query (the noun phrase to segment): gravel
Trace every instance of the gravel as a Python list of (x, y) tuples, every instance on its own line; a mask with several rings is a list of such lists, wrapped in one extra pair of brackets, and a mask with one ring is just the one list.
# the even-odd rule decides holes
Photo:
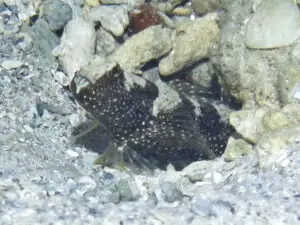
[(50, 60), (46, 60), (35, 51), (27, 50), (21, 46), (25, 39), (18, 40), (20, 24), (14, 7), (5, 7), (1, 4), (0, 21), (6, 21), (0, 30), (0, 65), (11, 64), (4, 69), (0, 67), (0, 201), (0, 224), (115, 224), (142, 224), (146, 225), (183, 224), (300, 224), (300, 170), (299, 166), (300, 158), (299, 146), (292, 146), (284, 164), (275, 164), (262, 170), (257, 167), (255, 152), (231, 164), (227, 163), (221, 158), (204, 164), (199, 165), (199, 169), (194, 169), (187, 175), (182, 172), (173, 171), (171, 166), (167, 171), (156, 170), (153, 174), (136, 174), (92, 165), (97, 155), (83, 147), (73, 144), (69, 138), (76, 120), (80, 119), (82, 111), (74, 102), (68, 90), (54, 79), (51, 71), (56, 69), (57, 65)]

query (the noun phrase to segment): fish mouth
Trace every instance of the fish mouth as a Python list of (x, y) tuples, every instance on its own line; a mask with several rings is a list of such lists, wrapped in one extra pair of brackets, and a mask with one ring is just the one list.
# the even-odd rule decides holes
[(86, 78), (80, 75), (75, 75), (71, 82), (71, 86), (70, 88), (72, 92), (78, 95), (81, 91), (82, 90), (86, 88), (90, 85), (90, 81)]

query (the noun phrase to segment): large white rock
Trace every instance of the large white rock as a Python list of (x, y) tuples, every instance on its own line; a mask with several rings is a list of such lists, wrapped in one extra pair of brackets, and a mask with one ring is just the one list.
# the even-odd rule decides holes
[(81, 18), (70, 20), (65, 27), (64, 32), (61, 39), (60, 45), (57, 46), (52, 52), (53, 55), (59, 58), (63, 67), (69, 78), (69, 81), (71, 81), (75, 73), (75, 72), (79, 71), (82, 67), (88, 64), (93, 55), (95, 47), (95, 43), (96, 35), (93, 25), (85, 20)]
[(263, 0), (259, 5), (256, 10), (256, 11), (250, 20), (248, 24), (246, 33), (245, 40), (247, 47), (257, 49), (265, 49), (281, 47), (290, 45), (299, 37), (300, 33), (300, 14), (297, 6), (293, 0)]
[(21, 67), (24, 63), (22, 61), (11, 59), (7, 59), (5, 60), (1, 63), (1, 67), (5, 69), (5, 70), (9, 70)]

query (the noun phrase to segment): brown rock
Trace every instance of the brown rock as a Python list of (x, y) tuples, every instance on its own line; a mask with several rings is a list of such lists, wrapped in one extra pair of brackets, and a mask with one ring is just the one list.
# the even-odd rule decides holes
[(149, 4), (143, 4), (139, 6), (137, 11), (132, 12), (130, 15), (130, 29), (132, 33), (136, 33), (149, 27), (153, 25), (155, 25), (162, 24), (163, 20), (162, 19), (158, 13), (158, 11)]

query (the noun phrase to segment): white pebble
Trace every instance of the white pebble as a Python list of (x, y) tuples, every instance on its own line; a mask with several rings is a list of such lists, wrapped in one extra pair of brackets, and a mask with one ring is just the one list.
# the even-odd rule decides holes
[(289, 94), (289, 98), (293, 98), (291, 97), (298, 99), (300, 99), (300, 82), (296, 82), (296, 83), (292, 89)]
[(300, 99), (300, 92), (298, 91), (295, 92), (293, 97), (297, 99)]
[(280, 162), (280, 164), (281, 167), (288, 167), (289, 163), (290, 165), (290, 160), (288, 159), (286, 159)]
[(69, 117), (69, 121), (72, 127), (76, 127), (82, 122), (79, 115), (77, 114), (71, 114)]
[(24, 125), (23, 127), (25, 131), (30, 132), (28, 133), (33, 133), (33, 129), (28, 125)]
[(21, 61), (12, 59), (10, 60), (5, 60), (1, 63), (1, 67), (7, 70), (13, 69), (21, 67), (24, 63)]
[(190, 20), (195, 20), (196, 17), (195, 14), (191, 14), (190, 16)]
[(0, 119), (4, 117), (4, 115), (5, 117), (7, 113), (5, 111), (1, 111), (3, 112), (0, 112)]
[(71, 157), (75, 157), (74, 158), (79, 156), (80, 155), (76, 152), (70, 149), (68, 149), (67, 152), (67, 154), (71, 156)]
[(60, 71), (57, 71), (53, 73), (53, 75), (54, 79), (62, 85), (64, 86), (68, 86), (69, 84), (69, 77), (68, 79), (67, 75)]
[(19, 140), (18, 141), (22, 143), (26, 142), (25, 141), (25, 138), (21, 137), (17, 139)]
[(220, 173), (216, 172), (213, 172), (212, 176), (213, 174), (213, 180), (215, 184), (218, 184), (222, 182), (223, 181), (223, 177)]

